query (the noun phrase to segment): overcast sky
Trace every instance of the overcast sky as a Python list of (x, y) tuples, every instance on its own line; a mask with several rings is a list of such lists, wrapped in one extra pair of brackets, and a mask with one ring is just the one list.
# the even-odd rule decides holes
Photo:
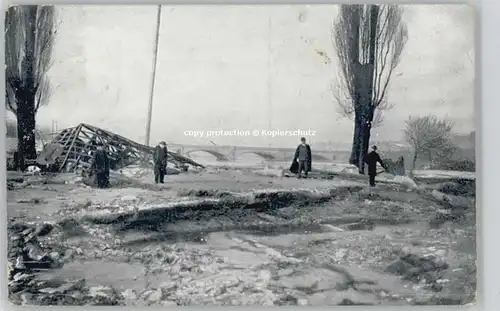
[[(338, 70), (331, 38), (332, 23), (337, 14), (337, 6), (314, 5), (310, 6), (164, 6), (162, 14), (156, 85), (154, 96), (151, 143), (163, 140), (180, 143), (207, 144), (209, 139), (184, 136), (187, 130), (278, 129), (284, 130), (311, 129), (317, 133), (309, 139), (313, 144), (328, 141), (346, 143), (352, 141), (352, 122), (339, 114), (331, 93), (331, 86), (335, 81)], [(85, 122), (113, 131), (143, 143), (150, 90), (157, 6), (58, 6), (60, 23), (54, 51), (54, 64), (50, 72), (54, 89), (49, 105), (40, 109), (37, 121), (42, 125), (50, 126), (52, 120), (57, 120), (59, 129)], [(474, 129), (474, 11), (470, 7), (458, 5), (405, 6), (404, 20), (408, 23), (409, 39), (389, 90), (388, 99), (395, 107), (385, 113), (384, 125), (372, 131), (375, 139), (397, 141), (401, 139), (405, 119), (410, 115), (424, 115), (432, 113), (455, 120), (457, 132), (466, 133)], [(210, 139), (219, 144), (264, 145), (285, 146), (297, 143), (298, 137), (263, 138), (226, 136)]]

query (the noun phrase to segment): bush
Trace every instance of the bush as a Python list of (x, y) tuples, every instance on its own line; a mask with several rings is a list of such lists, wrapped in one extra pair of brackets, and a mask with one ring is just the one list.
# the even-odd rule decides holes
[(461, 171), (470, 172), (474, 172), (476, 171), (475, 164), (475, 160), (469, 159), (462, 159), (460, 160), (448, 160), (442, 161), (431, 166), (431, 169), (446, 170)]
[(459, 179), (455, 181), (443, 183), (438, 189), (440, 192), (457, 196), (475, 197), (476, 193), (475, 184), (475, 180), (469, 180)]

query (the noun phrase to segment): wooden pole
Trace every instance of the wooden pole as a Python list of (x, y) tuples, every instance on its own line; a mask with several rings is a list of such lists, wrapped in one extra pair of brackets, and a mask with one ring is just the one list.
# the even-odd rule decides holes
[[(272, 107), (272, 93), (271, 82), (272, 78), (271, 71), (271, 52), (272, 54), (271, 42), (272, 38), (271, 33), (271, 15), (269, 15), (268, 20), (268, 47), (267, 68), (268, 77), (267, 86), (268, 108), (268, 130), (272, 130), (271, 125), (272, 127), (272, 114), (273, 110)], [(269, 140), (269, 148), (271, 148), (272, 144), (271, 145), (271, 140)]]
[(155, 80), (157, 64), (157, 58), (159, 43), (159, 35), (161, 20), (161, 10), (162, 6), (158, 5), (157, 17), (156, 30), (155, 47), (154, 51), (153, 66), (152, 79), (148, 111), (146, 127), (145, 143), (146, 147), (150, 145), (151, 122), (152, 116), (153, 103), (155, 84)]

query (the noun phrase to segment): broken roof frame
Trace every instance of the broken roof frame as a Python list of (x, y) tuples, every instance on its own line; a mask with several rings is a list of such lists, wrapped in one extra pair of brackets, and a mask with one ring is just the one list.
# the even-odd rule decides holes
[[(44, 164), (57, 163), (59, 171), (75, 172), (80, 166), (84, 171), (90, 169), (93, 154), (96, 149), (98, 143), (103, 144), (107, 149), (112, 168), (116, 169), (140, 162), (148, 162), (152, 156), (155, 148), (143, 145), (119, 135), (88, 124), (82, 123), (74, 127), (64, 129), (58, 133), (51, 143), (46, 146), (41, 156), (40, 164)], [(204, 166), (186, 157), (168, 151), (169, 161), (177, 165), (182, 164), (190, 164), (196, 167), (204, 168)], [(51, 160), (46, 160), (48, 152)], [(43, 156), (45, 152), (45, 160)]]

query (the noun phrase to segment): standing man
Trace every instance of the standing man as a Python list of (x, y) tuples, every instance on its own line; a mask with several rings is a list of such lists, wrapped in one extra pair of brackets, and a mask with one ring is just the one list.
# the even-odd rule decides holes
[(96, 183), (98, 188), (106, 188), (109, 184), (109, 159), (104, 147), (101, 143), (97, 143), (97, 149), (94, 153), (92, 162), (91, 167), (91, 172), (95, 177)]
[(163, 141), (159, 143), (159, 145), (155, 147), (153, 159), (154, 157), (154, 168), (155, 182), (156, 184), (160, 183), (164, 183), (164, 177), (166, 173), (168, 153), (166, 143)]
[(110, 174), (111, 162), (108, 156), (107, 156), (109, 151), (109, 147), (108, 145), (105, 149), (103, 146), (103, 150), (105, 155), (107, 159), (107, 165), (105, 181), (105, 186), (103, 187), (107, 188), (110, 186), (109, 182), (110, 178)]
[(386, 167), (382, 160), (377, 152), (377, 146), (372, 146), (369, 153), (365, 156), (365, 161), (368, 165), (368, 169), (369, 181), (370, 186), (373, 187), (375, 186), (375, 178), (377, 174), (377, 162), (385, 169)]
[(308, 173), (311, 169), (312, 156), (311, 155), (311, 150), (310, 146), (306, 143), (306, 138), (302, 136), (301, 140), (301, 144), (296, 149), (293, 162), (294, 162), (298, 161), (298, 165), (297, 178), (301, 178), (301, 174), (303, 170), (307, 179)]

